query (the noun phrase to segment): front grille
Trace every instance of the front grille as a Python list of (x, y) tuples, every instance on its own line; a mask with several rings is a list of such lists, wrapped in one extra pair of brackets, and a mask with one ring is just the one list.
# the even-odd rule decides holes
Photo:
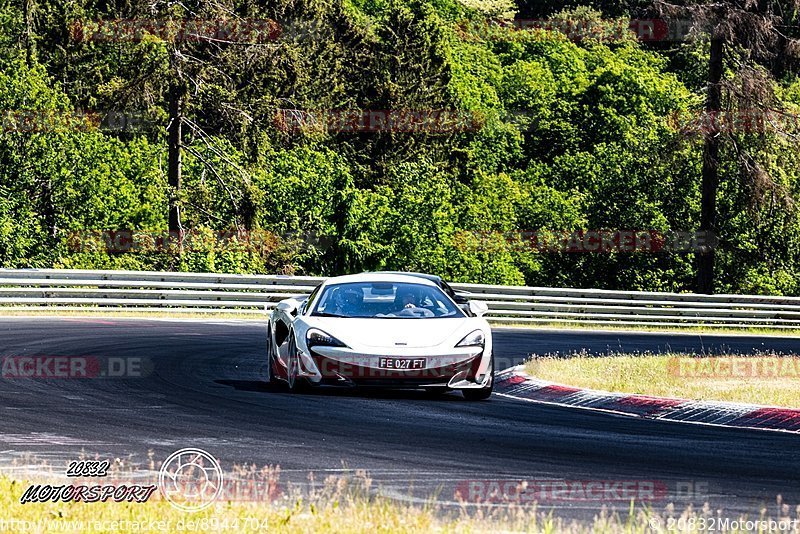
[(361, 384), (373, 384), (378, 385), (388, 382), (395, 384), (406, 383), (410, 385), (447, 383), (457, 373), (475, 367), (475, 361), (481, 359), (477, 357), (458, 363), (430, 369), (404, 370), (397, 370), (366, 367), (335, 360), (316, 353), (312, 349), (311, 354), (324, 379), (329, 379), (339, 380), (341, 376), (346, 380)]

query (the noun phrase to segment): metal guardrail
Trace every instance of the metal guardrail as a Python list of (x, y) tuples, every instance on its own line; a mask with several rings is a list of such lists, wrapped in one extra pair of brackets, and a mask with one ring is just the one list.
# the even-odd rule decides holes
[[(0, 305), (5, 309), (28, 311), (47, 309), (99, 311), (155, 311), (173, 313), (214, 313), (263, 314), (282, 299), (310, 292), (324, 278), (271, 275), (244, 275), (228, 274), (38, 269), (0, 269)], [(489, 308), (487, 318), (494, 323), (524, 324), (557, 323), (580, 325), (615, 325), (761, 327), (788, 329), (800, 329), (800, 297), (781, 297), (738, 295), (711, 295), (468, 284), (451, 284), (454, 289), (470, 293), (470, 298), (486, 302)]]

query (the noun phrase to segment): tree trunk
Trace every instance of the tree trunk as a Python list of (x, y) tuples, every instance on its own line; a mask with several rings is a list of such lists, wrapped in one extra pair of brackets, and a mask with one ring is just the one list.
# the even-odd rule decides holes
[[(714, 274), (715, 252), (714, 245), (716, 233), (716, 200), (719, 181), (719, 161), (720, 133), (711, 127), (705, 134), (702, 174), (702, 183), (700, 229), (702, 241), (710, 245), (697, 252), (697, 269), (696, 292), (710, 294), (714, 292)], [(705, 110), (710, 119), (710, 124), (716, 125), (721, 105), (721, 88), (720, 83), (722, 78), (724, 42), (722, 38), (712, 38), (709, 60), (708, 89)]]
[(43, 222), (49, 238), (53, 239), (56, 237), (58, 230), (56, 226), (56, 215), (55, 206), (53, 200), (53, 185), (51, 179), (47, 178), (42, 181), (40, 191), (42, 207), (40, 208), (43, 215)]
[(169, 114), (168, 137), (168, 183), (170, 187), (169, 202), (169, 231), (171, 235), (177, 235), (180, 242), (182, 238), (182, 232), (180, 207), (178, 199), (178, 194), (181, 188), (181, 153), (182, 111), (181, 107), (182, 93), (182, 87), (176, 83), (172, 83), (169, 88), (168, 100)]
[(26, 58), (28, 66), (33, 66), (36, 60), (36, 47), (33, 32), (33, 19), (35, 7), (32, 3), (32, 0), (25, 0), (23, 3), (23, 16), (25, 23), (25, 31), (24, 35)]

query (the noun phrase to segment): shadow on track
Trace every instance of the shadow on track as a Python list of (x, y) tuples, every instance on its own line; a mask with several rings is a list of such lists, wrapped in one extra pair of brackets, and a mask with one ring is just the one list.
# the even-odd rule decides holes
[[(300, 393), (295, 393), (291, 395), (308, 396), (355, 397), (400, 400), (426, 400), (450, 402), (455, 401), (464, 401), (463, 397), (456, 391), (442, 393), (412, 390), (360, 387), (361, 388), (352, 388), (328, 386), (309, 388)], [(244, 380), (215, 380), (214, 382), (223, 385), (228, 386), (240, 391), (267, 393), (289, 393), (288, 388), (281, 384), (270, 384), (262, 381)]]

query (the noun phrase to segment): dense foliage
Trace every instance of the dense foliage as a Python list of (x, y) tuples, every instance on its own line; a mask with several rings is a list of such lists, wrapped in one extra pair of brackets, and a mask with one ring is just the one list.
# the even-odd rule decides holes
[[(5, 113), (0, 139), (0, 264), (5, 267), (59, 267), (328, 274), (380, 269), (420, 270), (470, 282), (682, 291), (692, 289), (693, 266), (691, 250), (568, 252), (531, 245), (531, 234), (600, 230), (644, 231), (664, 236), (697, 230), (702, 145), (674, 120), (702, 107), (704, 39), (665, 48), (643, 45), (630, 34), (611, 39), (573, 39), (553, 30), (518, 30), (484, 23), (488, 13), (502, 11), (503, 3), (445, 0), (317, 0), (172, 4), (46, 0), (37, 3), (4, 3), (0, 15), (0, 107)], [(791, 199), (799, 183), (800, 156), (794, 138), (767, 132), (741, 134), (740, 143), (754, 151), (773, 182), (768, 190), (741, 179), (741, 170), (733, 162), (721, 168), (719, 283), (720, 291), (800, 294), (800, 219)], [(173, 38), (165, 32), (136, 39), (86, 39), (96, 21), (199, 19), (277, 20), (279, 34), (249, 44)], [(182, 247), (150, 238), (167, 230), (167, 90), (177, 76), (186, 85), (182, 188), (176, 193), (191, 242)], [(429, 118), (420, 131), (354, 127), (343, 111), (420, 111)], [(774, 82), (786, 110), (800, 107), (800, 82), (790, 74)], [(137, 246), (130, 249), (104, 245), (103, 232), (133, 231)], [(587, 9), (557, 14), (521, 4), (515, 7), (529, 16), (601, 17)], [(631, 16), (642, 11), (640, 3), (609, 2), (606, 16)]]

